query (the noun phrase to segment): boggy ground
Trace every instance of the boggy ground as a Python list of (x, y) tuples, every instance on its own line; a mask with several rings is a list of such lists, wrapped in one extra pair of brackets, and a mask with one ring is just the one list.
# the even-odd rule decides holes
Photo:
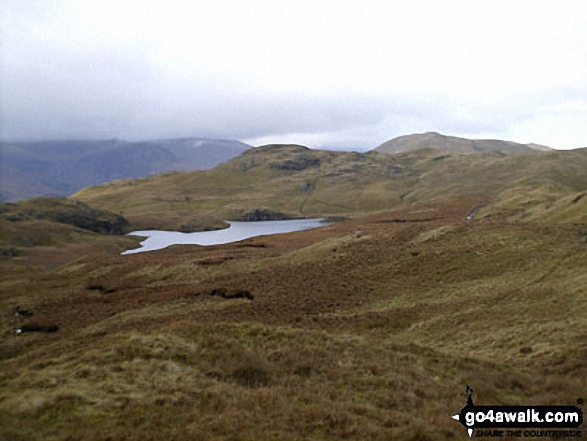
[[(35, 250), (16, 261), (4, 259), (0, 295), (2, 337), (0, 348), (0, 431), (5, 439), (134, 440), (190, 439), (211, 440), (468, 439), (463, 426), (449, 418), (466, 404), (465, 385), (472, 385), (477, 404), (571, 404), (587, 396), (587, 230), (581, 226), (464, 219), (477, 202), (460, 200), (350, 220), (316, 230), (246, 240), (240, 243), (211, 247), (177, 246), (164, 250), (125, 256), (112, 253), (105, 244), (100, 252), (65, 258), (57, 252), (58, 268), (50, 264), (52, 254), (43, 249), (43, 266)], [(25, 326), (42, 332), (14, 333)]]

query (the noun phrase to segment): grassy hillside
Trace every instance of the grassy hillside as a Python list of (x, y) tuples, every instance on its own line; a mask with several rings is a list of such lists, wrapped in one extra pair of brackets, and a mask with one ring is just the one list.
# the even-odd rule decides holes
[[(222, 220), (238, 218), (260, 206), (293, 216), (354, 216), (443, 199), (471, 198), (486, 206), (483, 215), (504, 213), (508, 215), (518, 210), (541, 217), (548, 204), (558, 199), (573, 198), (587, 189), (587, 150), (542, 152), (534, 154), (505, 154), (491, 151), (476, 153), (442, 152), (432, 149), (389, 155), (377, 152), (353, 153), (311, 150), (300, 146), (266, 146), (253, 149), (236, 158), (209, 171), (184, 173), (169, 173), (137, 180), (124, 180), (85, 189), (75, 194), (72, 198), (122, 214), (134, 224), (143, 228), (167, 228), (189, 230), (210, 226), (220, 226)], [(587, 222), (587, 213), (578, 206), (560, 220)]]
[(393, 154), (397, 153), (413, 151), (420, 149), (429, 148), (440, 150), (468, 152), (499, 151), (505, 153), (531, 153), (541, 151), (549, 151), (549, 147), (533, 144), (521, 144), (509, 141), (495, 140), (472, 140), (468, 139), (442, 135), (434, 132), (429, 132), (422, 134), (415, 134), (398, 137), (384, 143), (375, 149), (376, 151)]
[[(276, 440), (469, 440), (464, 428), (450, 417), (465, 405), (467, 384), (474, 388), (476, 404), (528, 405), (572, 405), (587, 396), (587, 174), (587, 150), (510, 154), (495, 151), (464, 153), (426, 149), (392, 155), (376, 152), (363, 154), (312, 150), (299, 146), (267, 146), (252, 150), (210, 171), (170, 173), (83, 189), (70, 200), (42, 199), (0, 206), (0, 438), (15, 440)], [(257, 213), (294, 216), (335, 215), (351, 218), (333, 225), (294, 233), (253, 238), (236, 243), (207, 247), (184, 245), (153, 252), (120, 256), (121, 250), (135, 247), (140, 238), (103, 235), (62, 221), (83, 218), (88, 211), (109, 217), (122, 214), (137, 228), (154, 227), (192, 229), (221, 226), (223, 220)]]
[[(349, 221), (315, 230), (260, 238), (215, 247), (177, 246), (163, 251), (126, 256), (108, 255), (98, 250), (51, 270), (25, 270), (1, 260), (0, 323), (0, 435), (11, 440), (71, 439), (154, 440), (275, 440), (443, 440), (468, 438), (462, 426), (449, 417), (465, 405), (465, 385), (473, 386), (477, 404), (570, 404), (587, 395), (585, 380), (587, 373), (587, 289), (587, 231), (576, 226), (505, 222), (498, 220), (468, 223), (462, 219), (477, 202), (465, 200), (441, 203)], [(228, 293), (245, 292), (249, 295), (224, 298), (212, 294), (221, 290)]]
[(187, 138), (185, 139), (163, 140), (143, 142), (128, 142), (117, 140), (93, 141), (56, 141), (9, 143), (0, 143), (0, 201), (14, 201), (42, 195), (69, 195), (86, 186), (98, 184), (121, 178), (136, 178), (171, 170), (201, 170), (211, 168), (246, 151), (250, 146), (237, 141)]
[(45, 266), (54, 267), (84, 255), (97, 248), (116, 253), (132, 247), (138, 242), (138, 238), (117, 237), (131, 230), (128, 221), (119, 215), (103, 210), (92, 208), (83, 203), (62, 198), (36, 198), (18, 203), (8, 203), (0, 204), (0, 257), (5, 264), (13, 266), (24, 263), (28, 266)]
[(19, 203), (8, 203), (0, 204), (0, 218), (7, 221), (20, 223), (32, 220), (45, 220), (74, 226), (83, 229), (103, 234), (124, 234), (130, 231), (130, 226), (127, 220), (121, 216), (107, 211), (93, 208), (84, 203), (63, 198), (35, 198)]

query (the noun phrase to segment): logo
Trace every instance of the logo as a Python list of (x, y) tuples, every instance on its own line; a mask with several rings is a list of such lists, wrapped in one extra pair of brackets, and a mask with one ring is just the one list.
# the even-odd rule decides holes
[(582, 432), (576, 429), (583, 423), (583, 414), (581, 409), (575, 406), (498, 406), (474, 405), (472, 395), (474, 390), (467, 384), (467, 403), (458, 414), (453, 415), (452, 418), (460, 422), (467, 430), (470, 438), (477, 429), (476, 434), (486, 437), (560, 437), (582, 437)]

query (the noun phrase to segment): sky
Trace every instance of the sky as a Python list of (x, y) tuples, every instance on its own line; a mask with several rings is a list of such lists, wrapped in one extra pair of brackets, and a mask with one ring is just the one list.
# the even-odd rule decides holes
[(162, 0), (1, 0), (0, 7), (0, 137), (4, 140), (82, 139), (112, 139), (139, 140), (159, 138), (198, 137), (239, 139), (254, 145), (273, 143), (297, 143), (316, 148), (369, 149), (397, 136), (434, 131), (457, 137), (503, 139), (567, 149), (587, 146), (587, 5), (584, 1), (496, 0), (358, 1)]

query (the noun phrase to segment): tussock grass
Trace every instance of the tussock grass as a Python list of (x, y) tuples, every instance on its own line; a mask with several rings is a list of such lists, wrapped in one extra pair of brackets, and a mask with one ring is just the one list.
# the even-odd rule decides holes
[[(574, 404), (577, 398), (587, 396), (586, 293), (587, 248), (580, 226), (494, 220), (465, 222), (464, 217), (478, 201), (460, 201), (354, 219), (321, 229), (254, 239), (249, 242), (265, 246), (176, 247), (158, 252), (124, 256), (102, 253), (84, 256), (57, 269), (22, 269), (17, 261), (3, 267), (0, 295), (2, 338), (0, 346), (0, 433), (7, 439), (190, 439), (213, 440), (466, 439), (464, 429), (449, 417), (465, 404), (465, 385), (473, 387), (478, 404)], [(60, 331), (50, 334), (32, 333), (18, 336), (8, 330), (33, 320), (56, 322)], [(234, 299), (208, 295), (216, 290), (252, 292), (253, 299)], [(16, 317), (10, 313), (16, 306), (33, 311), (32, 318)], [(86, 289), (90, 285), (108, 287), (108, 293)]]

